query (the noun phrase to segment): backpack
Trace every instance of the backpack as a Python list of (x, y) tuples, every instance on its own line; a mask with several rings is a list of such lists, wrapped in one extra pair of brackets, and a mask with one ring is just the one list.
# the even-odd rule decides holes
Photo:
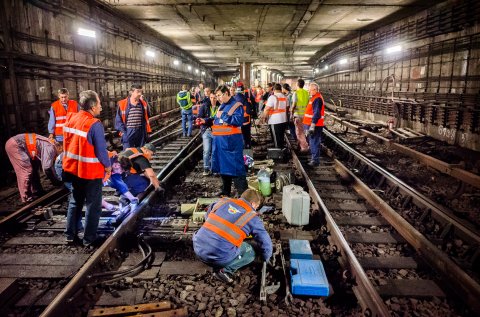
[(187, 99), (188, 92), (184, 91), (185, 92), (179, 92), (178, 97), (180, 106), (183, 108), (187, 106), (188, 104), (188, 97)]

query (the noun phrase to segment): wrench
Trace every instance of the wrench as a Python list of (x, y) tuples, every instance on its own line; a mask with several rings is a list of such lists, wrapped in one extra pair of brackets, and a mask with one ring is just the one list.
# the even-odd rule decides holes
[(271, 285), (266, 286), (266, 261), (263, 262), (262, 273), (261, 283), (260, 294), (260, 300), (264, 302), (266, 302), (267, 298), (267, 294), (272, 294), (276, 292), (280, 287), (280, 283), (276, 283)]
[[(287, 305), (290, 305), (293, 301), (293, 297), (291, 293), (290, 294), (290, 289), (288, 281), (287, 273), (286, 268), (285, 258), (284, 257), (283, 252), (280, 252), (281, 259), (282, 263), (282, 266), (285, 278), (286, 293), (285, 298), (284, 300)], [(281, 251), (281, 248), (280, 249)]]

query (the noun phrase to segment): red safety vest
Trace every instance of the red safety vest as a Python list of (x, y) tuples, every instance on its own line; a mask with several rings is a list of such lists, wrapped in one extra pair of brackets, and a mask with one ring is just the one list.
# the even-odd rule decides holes
[(25, 139), (27, 151), (32, 160), (34, 160), (36, 157), (37, 153), (36, 138), (36, 134), (34, 133), (26, 133), (25, 135)]
[(100, 120), (93, 117), (93, 115), (85, 111), (81, 111), (77, 113), (68, 113), (66, 122), (64, 128), (64, 150), (63, 167), (64, 171), (68, 172), (80, 178), (87, 179), (102, 179), (104, 176), (104, 171), (105, 169), (103, 165), (96, 156), (94, 146), (88, 142), (87, 135), (92, 125)]
[(320, 98), (322, 101), (321, 116), (319, 120), (317, 121), (316, 126), (323, 127), (324, 125), (324, 116), (325, 106), (323, 97), (320, 92), (316, 92), (318, 93), (316, 94), (310, 98), (309, 102), (305, 110), (305, 112), (303, 120), (303, 124), (307, 125), (311, 125), (313, 116), (313, 103), (316, 99)]
[[(126, 123), (126, 110), (128, 102), (128, 98), (121, 100), (118, 103), (119, 108), (121, 112), (121, 115), (122, 121), (125, 125)], [(147, 133), (151, 133), (151, 129), (148, 116), (148, 106), (146, 102), (144, 100), (140, 99), (141, 102), (144, 108), (144, 115), (146, 123), (146, 127)]]
[(60, 103), (60, 99), (51, 104), (55, 117), (55, 126), (54, 133), (56, 136), (61, 135), (63, 135), (63, 129), (66, 119), (67, 113), (77, 113), (78, 111), (78, 105), (76, 101), (72, 100), (68, 100), (67, 105), (67, 110), (65, 110), (64, 106)]
[[(251, 206), (240, 199), (223, 199), (216, 203), (214, 207), (209, 214), (203, 226), (204, 227), (212, 231), (225, 239), (237, 247), (240, 247), (243, 241), (246, 237), (246, 233), (242, 229), (251, 220), (256, 216), (256, 212)], [(229, 222), (216, 214), (216, 211), (221, 207), (227, 204), (227, 203), (239, 208), (244, 209), (245, 213), (240, 216), (234, 223)]]

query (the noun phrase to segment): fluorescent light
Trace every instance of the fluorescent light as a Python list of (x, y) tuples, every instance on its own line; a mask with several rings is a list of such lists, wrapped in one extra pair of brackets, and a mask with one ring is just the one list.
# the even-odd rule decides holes
[(315, 72), (319, 73), (317, 72), (320, 72), (320, 70), (321, 69), (317, 68), (316, 67)]
[(199, 70), (197, 69), (194, 70), (196, 71), (194, 72), (199, 73)]
[(147, 50), (149, 51), (146, 51), (146, 55), (150, 57), (155, 57), (155, 52), (151, 51)]
[(202, 71), (201, 74), (204, 75), (205, 75), (205, 71)]
[(96, 36), (95, 32), (94, 30), (90, 30), (82, 28), (78, 28), (77, 34), (80, 35), (88, 37), (95, 38)]
[(391, 54), (389, 53), (393, 53), (400, 52), (402, 49), (401, 45), (395, 45), (397, 46), (393, 46), (386, 49), (386, 53)]
[(181, 63), (177, 60), (174, 60), (173, 63), (174, 65), (178, 65)]
[(189, 65), (187, 66), (188, 70), (191, 70), (193, 68)]
[(329, 66), (327, 65), (325, 65), (324, 69), (327, 70), (328, 70)]
[(342, 58), (339, 62), (339, 64), (344, 65), (342, 64), (347, 64), (348, 61), (345, 57), (343, 60)]

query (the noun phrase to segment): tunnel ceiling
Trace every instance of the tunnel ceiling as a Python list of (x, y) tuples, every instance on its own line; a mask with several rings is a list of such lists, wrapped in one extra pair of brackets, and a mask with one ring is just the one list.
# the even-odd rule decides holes
[(238, 69), (237, 58), (239, 62), (252, 62), (257, 65), (279, 70), (286, 76), (310, 76), (314, 62), (313, 55), (328, 45), (354, 34), (359, 30), (368, 30), (387, 24), (403, 16), (417, 12), (431, 5), (431, 1), (401, 0), (327, 0), (323, 1), (287, 0), (242, 0), (238, 1), (220, 0), (175, 1), (171, 0), (103, 0), (108, 4), (135, 20), (143, 23), (169, 39), (181, 48), (191, 53), (210, 69), (217, 72), (234, 72)]

